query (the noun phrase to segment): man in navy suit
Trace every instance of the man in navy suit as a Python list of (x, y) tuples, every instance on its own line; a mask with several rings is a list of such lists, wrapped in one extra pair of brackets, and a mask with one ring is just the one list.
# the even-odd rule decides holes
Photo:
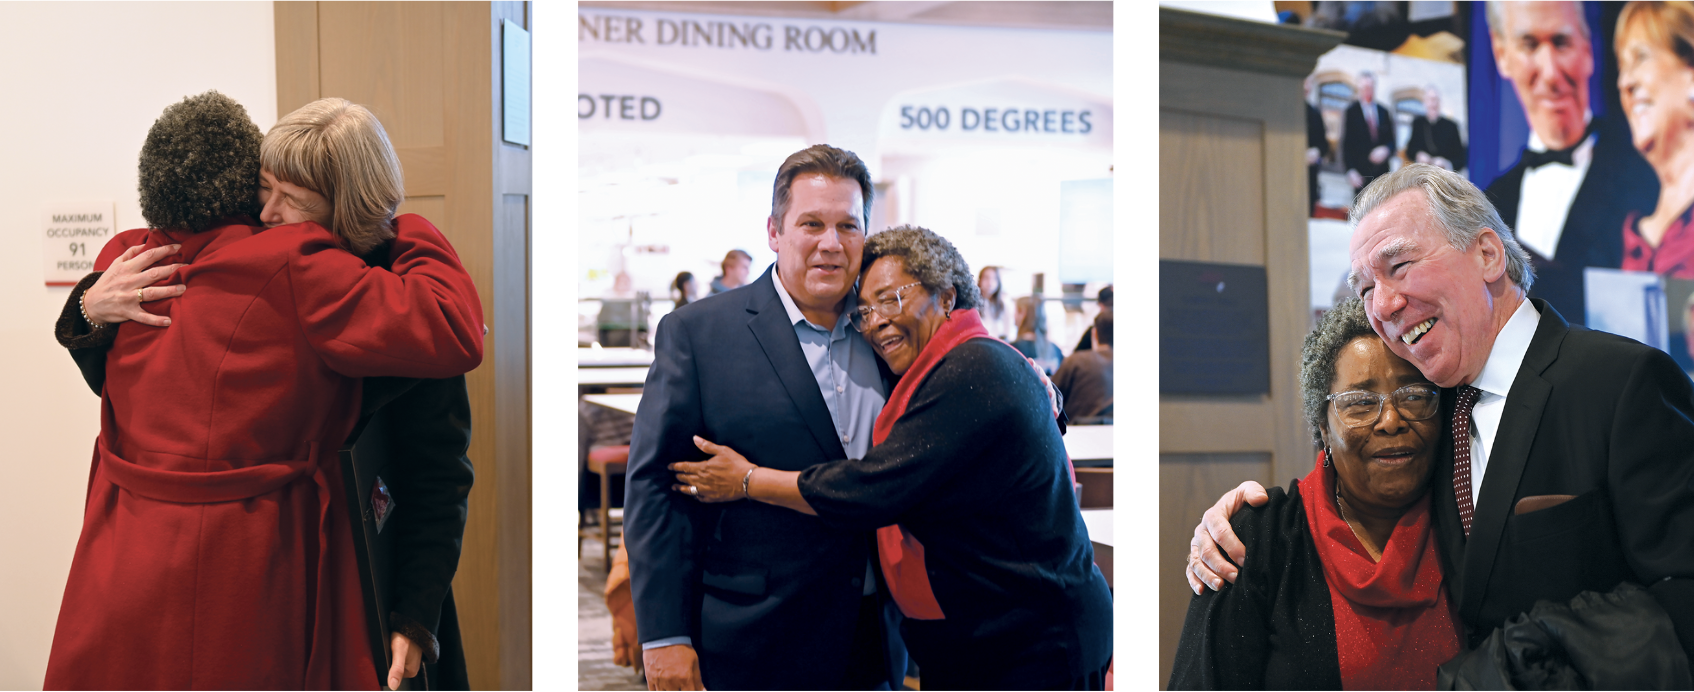
[(1627, 126), (1620, 118), (1593, 118), (1589, 82), (1595, 68), (1588, 25), (1579, 2), (1492, 2), (1487, 5), (1490, 36), (1499, 75), (1513, 85), (1533, 133), (1516, 163), (1488, 185), (1486, 193), (1506, 224), (1530, 253), (1539, 280), (1529, 295), (1543, 299), (1574, 323), (1586, 323), (1583, 268), (1591, 266), (1613, 268), (1621, 266), (1623, 224), (1630, 211), (1653, 209), (1658, 193), (1658, 179), (1631, 142)]
[(709, 297), (666, 315), (656, 331), (655, 356), (633, 430), (626, 496), (625, 532), (639, 637), (651, 689), (899, 689), (906, 660), (885, 591), (878, 590), (872, 533), (832, 528), (818, 519), (760, 503), (701, 504), (677, 492), (668, 463), (707, 459), (692, 441), (695, 435), (741, 451), (756, 465), (794, 471), (838, 459), (862, 458), (870, 446), (873, 425), (889, 391), (882, 363), (849, 322), (874, 188), (866, 166), (853, 153), (819, 144), (790, 156), (778, 170), (766, 233), (778, 263), (745, 288)]
[(1348, 178), (1356, 192), (1390, 169), (1389, 158), (1398, 147), (1394, 120), (1387, 108), (1375, 103), (1375, 75), (1366, 70), (1358, 76), (1358, 100), (1349, 106), (1345, 112), (1342, 145), (1343, 164), (1348, 168)]

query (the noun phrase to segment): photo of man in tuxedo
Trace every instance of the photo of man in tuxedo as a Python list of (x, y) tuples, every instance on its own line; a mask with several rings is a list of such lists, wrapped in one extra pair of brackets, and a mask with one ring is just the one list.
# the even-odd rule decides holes
[(1426, 115), (1417, 117), (1413, 120), (1411, 134), (1405, 149), (1406, 159), (1411, 162), (1431, 164), (1450, 171), (1458, 171), (1467, 167), (1468, 151), (1461, 137), (1459, 127), (1452, 119), (1443, 117), (1440, 108), (1440, 93), (1434, 86), (1425, 86), (1423, 101)]
[(1347, 167), (1347, 176), (1356, 193), (1379, 176), (1390, 171), (1389, 158), (1397, 148), (1395, 121), (1387, 108), (1375, 102), (1375, 74), (1364, 70), (1357, 78), (1357, 100), (1345, 111), (1342, 141), (1343, 164)]
[(1501, 79), (1511, 82), (1532, 132), (1518, 162), (1487, 185), (1486, 192), (1508, 227), (1512, 228), (1531, 255), (1539, 277), (1530, 296), (1544, 299), (1574, 323), (1586, 323), (1583, 267), (1620, 267), (1622, 255), (1621, 227), (1630, 211), (1652, 209), (1658, 194), (1657, 179), (1631, 143), (1627, 124), (1619, 117), (1593, 118), (1589, 80), (1596, 69), (1589, 26), (1579, 2), (1489, 2), (1487, 8), (1492, 51)]

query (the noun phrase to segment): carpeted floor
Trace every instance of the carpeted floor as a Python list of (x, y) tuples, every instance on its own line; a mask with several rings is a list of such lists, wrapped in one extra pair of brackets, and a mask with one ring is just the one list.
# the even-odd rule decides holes
[(605, 573), (600, 542), (593, 538), (582, 539), (578, 573), (579, 592), (578, 605), (579, 615), (578, 690), (646, 690), (646, 684), (638, 677), (633, 668), (615, 666), (612, 662), (611, 638), (611, 618), (604, 601)]

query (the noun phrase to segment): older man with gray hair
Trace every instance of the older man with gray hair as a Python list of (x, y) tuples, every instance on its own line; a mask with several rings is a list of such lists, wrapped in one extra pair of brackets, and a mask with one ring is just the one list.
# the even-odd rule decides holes
[[(1363, 301), (1371, 326), (1392, 350), (1445, 389), (1443, 419), (1450, 430), (1432, 474), (1432, 505), (1450, 593), (1467, 628), (1468, 648), (1479, 646), (1495, 629), (1544, 600), (1563, 605), (1584, 592), (1606, 593), (1628, 583), (1642, 585), (1669, 618), (1684, 654), (1694, 660), (1694, 460), (1694, 392), (1689, 379), (1667, 354), (1626, 338), (1571, 326), (1545, 301), (1525, 297), (1536, 278), (1529, 257), (1480, 190), (1457, 174), (1424, 164), (1411, 164), (1364, 189), (1354, 210), (1350, 284)], [(1191, 586), (1220, 588), (1246, 556), (1227, 519), (1244, 502), (1262, 504), (1263, 488), (1249, 482), (1225, 495), (1196, 530), (1188, 575)]]

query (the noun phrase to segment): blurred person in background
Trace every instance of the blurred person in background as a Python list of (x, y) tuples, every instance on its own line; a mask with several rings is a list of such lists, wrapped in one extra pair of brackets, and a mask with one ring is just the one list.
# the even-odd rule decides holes
[(746, 284), (749, 278), (752, 258), (750, 254), (743, 250), (735, 249), (727, 253), (721, 264), (721, 274), (710, 281), (710, 295), (714, 295), (740, 287)]
[(673, 281), (670, 287), (672, 297), (675, 302), (675, 308), (680, 308), (694, 301), (698, 294), (694, 274), (685, 271), (678, 274)]
[(1016, 300), (1017, 339), (1010, 344), (1028, 358), (1038, 363), (1049, 376), (1057, 370), (1063, 358), (1061, 349), (1047, 339), (1044, 321), (1032, 296), (1023, 296)]
[(990, 265), (982, 267), (976, 280), (983, 300), (979, 310), (984, 325), (994, 337), (1008, 341), (1015, 335), (1012, 314), (1008, 309), (1002, 296), (1003, 286), (1001, 281), (999, 267)]
[[(1097, 295), (1097, 302), (1098, 314), (1110, 315), (1112, 311), (1113, 299), (1113, 285), (1107, 285), (1100, 290)], [(1074, 351), (1083, 351), (1090, 350), (1096, 342), (1092, 325), (1085, 330)]]
[(1425, 86), (1423, 102), (1425, 115), (1414, 118), (1410, 137), (1405, 149), (1406, 157), (1413, 162), (1430, 164), (1452, 171), (1465, 169), (1469, 160), (1467, 149), (1461, 137), (1458, 125), (1451, 119), (1442, 117), (1440, 106), (1440, 94), (1434, 86)]
[(1328, 139), (1326, 127), (1320, 112), (1312, 103), (1315, 87), (1315, 76), (1309, 75), (1304, 82), (1307, 98), (1305, 102), (1307, 138), (1306, 160), (1308, 171), (1309, 215), (1314, 215), (1320, 196), (1318, 177), (1323, 158), (1330, 154), (1331, 146)]
[(648, 324), (650, 307), (645, 291), (639, 292), (635, 290), (632, 275), (621, 269), (614, 277), (613, 287), (607, 295), (600, 299), (601, 307), (597, 319), (599, 342), (604, 347), (643, 347), (647, 345)]
[(1112, 335), (1113, 316), (1110, 310), (1104, 310), (1097, 315), (1090, 331), (1093, 348), (1074, 352), (1064, 360), (1053, 378), (1054, 383), (1063, 395), (1065, 413), (1072, 422), (1082, 424), (1110, 417), (1113, 401), (1113, 368)]
[(1348, 178), (1356, 193), (1377, 177), (1390, 172), (1389, 160), (1397, 146), (1395, 121), (1387, 108), (1375, 102), (1376, 77), (1372, 72), (1362, 71), (1357, 78), (1358, 99), (1345, 110), (1342, 140), (1342, 155)]

